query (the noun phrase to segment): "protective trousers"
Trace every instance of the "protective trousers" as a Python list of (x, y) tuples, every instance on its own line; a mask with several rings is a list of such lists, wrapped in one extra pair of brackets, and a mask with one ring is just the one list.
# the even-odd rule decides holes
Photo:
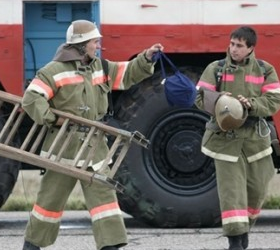
[(243, 154), (237, 162), (230, 162), (218, 160), (215, 160), (217, 183), (221, 211), (223, 231), (225, 236), (231, 236), (240, 235), (248, 232), (255, 222), (259, 214), (267, 193), (269, 182), (272, 178), (274, 174), (274, 169), (272, 159), (270, 155), (249, 164)]
[[(42, 179), (40, 189), (38, 193), (37, 200), (33, 208), (25, 233), (25, 240), (39, 247), (45, 247), (54, 243), (57, 237), (59, 230), (62, 215), (66, 202), (78, 179), (51, 171), (47, 171)], [(87, 207), (90, 213), (91, 217), (93, 233), (98, 250), (105, 246), (122, 246), (127, 244), (127, 238), (126, 231), (121, 211), (119, 208), (115, 191), (103, 184), (95, 181), (91, 184), (81, 181), (81, 185)]]

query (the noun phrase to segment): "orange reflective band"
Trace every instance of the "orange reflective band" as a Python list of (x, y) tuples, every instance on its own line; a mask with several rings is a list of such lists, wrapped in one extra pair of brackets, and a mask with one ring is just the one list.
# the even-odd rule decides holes
[(92, 79), (92, 85), (99, 85), (107, 83), (110, 79), (109, 75), (107, 78), (104, 74), (103, 76), (96, 77)]
[(267, 84), (262, 87), (262, 93), (271, 92), (279, 92), (280, 88), (280, 83), (278, 82), (274, 82), (276, 83), (271, 83)]
[(206, 88), (207, 89), (214, 91), (216, 91), (216, 86), (211, 84), (207, 82), (202, 81), (200, 80), (197, 84), (197, 86)]
[(35, 204), (33, 208), (33, 210), (37, 212), (39, 214), (45, 217), (55, 218), (59, 218), (62, 217), (63, 213), (63, 211), (58, 212), (52, 211), (47, 210), (41, 207), (36, 204)]
[(76, 85), (80, 83), (83, 83), (84, 82), (84, 78), (82, 76), (78, 75), (75, 76), (62, 78), (58, 80), (55, 81), (55, 83), (58, 88), (61, 87), (65, 86), (66, 85)]
[(117, 209), (119, 209), (119, 206), (117, 202), (114, 202), (107, 204), (94, 208), (91, 211), (90, 209), (90, 214), (91, 216), (95, 216), (97, 214), (112, 210)]
[(51, 99), (52, 98), (54, 94), (52, 89), (46, 84), (41, 80), (37, 78), (34, 78), (30, 84), (28, 88), (28, 90), (34, 90), (39, 93), (44, 95), (47, 99)]
[(118, 63), (118, 70), (117, 75), (115, 81), (113, 85), (113, 90), (122, 90), (123, 88), (122, 83), (125, 72), (128, 62), (122, 62)]
[(239, 209), (241, 210), (236, 209), (235, 210), (223, 211), (222, 214), (222, 224), (224, 225), (234, 223), (247, 223), (249, 222), (248, 215), (248, 211), (244, 209)]
[(121, 216), (122, 214), (122, 213), (117, 202), (113, 202), (113, 203), (106, 204), (92, 209), (90, 212), (92, 223), (94, 223), (99, 220), (103, 220), (102, 219), (114, 216)]

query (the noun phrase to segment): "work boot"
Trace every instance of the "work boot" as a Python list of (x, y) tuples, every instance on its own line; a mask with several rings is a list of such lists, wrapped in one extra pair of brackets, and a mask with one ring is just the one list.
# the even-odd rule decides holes
[(40, 250), (40, 247), (36, 246), (29, 242), (25, 241), (24, 243), (23, 250)]
[(245, 249), (247, 249), (249, 244), (248, 233), (243, 233), (245, 234), (241, 235), (242, 241), (242, 247)]
[(100, 250), (117, 250), (120, 249), (114, 246), (107, 246), (105, 247), (104, 247)]
[(229, 250), (244, 250), (242, 243), (242, 235), (238, 235), (236, 236), (228, 236), (229, 246)]

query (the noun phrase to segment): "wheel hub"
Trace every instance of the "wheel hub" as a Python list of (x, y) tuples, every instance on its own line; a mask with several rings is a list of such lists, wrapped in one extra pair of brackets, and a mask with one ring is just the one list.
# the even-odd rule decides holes
[(200, 143), (200, 136), (193, 132), (185, 130), (174, 134), (167, 143), (166, 148), (166, 154), (167, 160), (172, 168), (177, 171), (188, 174), (193, 172), (199, 170), (199, 169), (204, 157), (199, 149)]
[(153, 145), (148, 153), (146, 158), (147, 162), (146, 166), (149, 166), (147, 170), (154, 180), (161, 186), (171, 191), (178, 193), (193, 193), (201, 192), (210, 185), (212, 186), (215, 181), (215, 171), (213, 161), (201, 152), (201, 143), (205, 128), (205, 122), (208, 120), (205, 114), (201, 115), (201, 112), (187, 111), (183, 109), (177, 109), (161, 118), (152, 129), (149, 135), (150, 140)]

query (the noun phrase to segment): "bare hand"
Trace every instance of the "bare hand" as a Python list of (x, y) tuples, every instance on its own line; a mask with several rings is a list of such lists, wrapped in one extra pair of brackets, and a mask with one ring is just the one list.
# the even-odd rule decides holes
[(221, 94), (222, 95), (232, 96), (232, 93), (224, 91), (222, 91)]
[(246, 109), (250, 109), (252, 107), (251, 104), (247, 98), (241, 95), (238, 95), (237, 97), (238, 99), (241, 103)]
[(159, 43), (152, 45), (148, 50), (147, 48), (146, 53), (145, 55), (148, 60), (152, 60), (152, 58), (153, 54), (159, 51), (159, 50), (162, 51), (163, 51), (164, 47)]

